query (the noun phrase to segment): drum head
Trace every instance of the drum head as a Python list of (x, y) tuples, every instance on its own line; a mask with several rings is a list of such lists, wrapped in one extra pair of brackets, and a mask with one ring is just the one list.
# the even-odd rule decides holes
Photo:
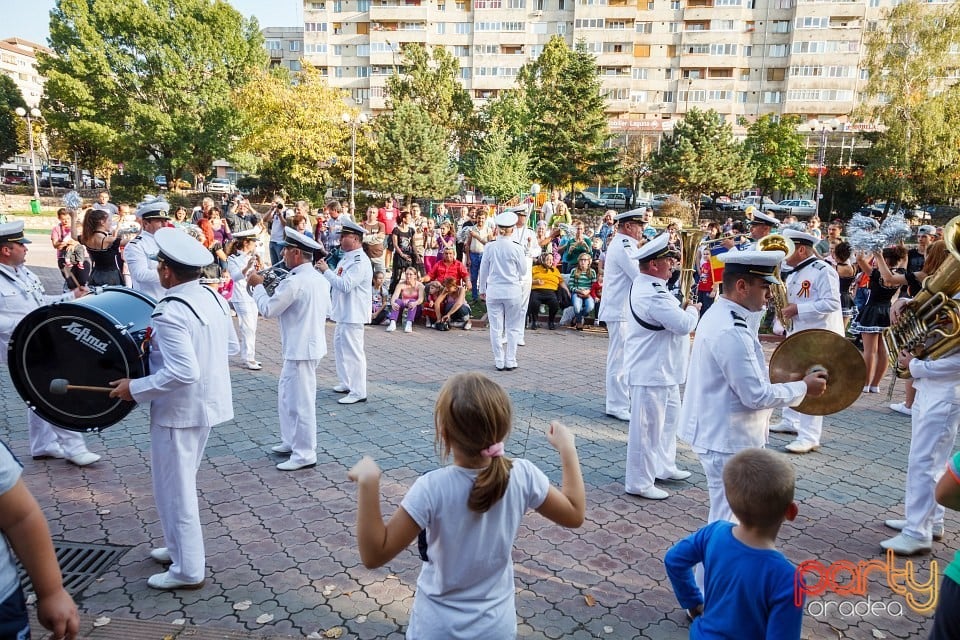
[(19, 394), (38, 415), (53, 424), (72, 431), (98, 431), (114, 424), (127, 415), (136, 404), (109, 397), (109, 392), (69, 390), (64, 393), (51, 393), (51, 381), (66, 380), (69, 385), (108, 387), (111, 380), (143, 377), (147, 371), (144, 336), (154, 304), (152, 299), (130, 289), (108, 289), (102, 293), (67, 302), (40, 307), (25, 316), (13, 333), (8, 352), (11, 378)]

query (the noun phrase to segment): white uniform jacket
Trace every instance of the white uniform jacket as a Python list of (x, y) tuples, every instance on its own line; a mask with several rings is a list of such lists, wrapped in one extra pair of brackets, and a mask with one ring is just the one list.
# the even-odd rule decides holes
[(231, 301), (236, 305), (255, 305), (254, 299), (247, 291), (246, 279), (244, 274), (244, 270), (249, 264), (250, 260), (254, 258), (254, 254), (247, 254), (239, 252), (228, 257), (227, 264), (227, 268), (234, 285)]
[(788, 302), (797, 305), (798, 315), (793, 318), (793, 325), (790, 334), (807, 329), (827, 329), (840, 335), (844, 335), (844, 324), (842, 315), (839, 286), (839, 277), (836, 270), (823, 260), (812, 258), (797, 265), (785, 278), (787, 290)]
[(151, 375), (130, 381), (130, 393), (138, 403), (150, 402), (151, 425), (170, 428), (209, 427), (234, 418), (228, 356), (239, 352), (239, 345), (226, 301), (212, 289), (194, 280), (170, 288), (151, 316), (151, 336), (149, 362)]
[(486, 295), (487, 299), (502, 300), (509, 300), (520, 299), (524, 293), (521, 283), (527, 268), (527, 260), (520, 245), (513, 241), (512, 236), (501, 236), (494, 242), (487, 244), (481, 264), (478, 277), (479, 292)]
[(606, 255), (604, 266), (603, 293), (601, 298), (598, 317), (600, 321), (609, 322), (626, 321), (629, 317), (629, 313), (626, 308), (626, 303), (631, 285), (640, 274), (638, 262), (636, 258), (639, 243), (631, 237), (621, 233), (617, 233), (610, 242)]
[(25, 267), (14, 269), (5, 265), (0, 265), (0, 363), (7, 363), (7, 350), (11, 336), (16, 326), (28, 313), (41, 306), (61, 301), (74, 300), (73, 292), (54, 295), (45, 295), (43, 286), (38, 277)]
[(683, 310), (677, 298), (668, 291), (663, 280), (642, 272), (634, 281), (628, 300), (624, 355), (624, 364), (629, 385), (670, 386), (682, 384), (685, 380), (690, 350), (690, 335), (697, 326), (699, 315), (695, 307), (691, 306)]
[(514, 242), (522, 248), (527, 262), (527, 269), (524, 275), (524, 280), (532, 280), (532, 270), (533, 262), (542, 255), (542, 250), (537, 239), (536, 231), (527, 227), (522, 227), (515, 230), (512, 236)]
[(372, 265), (362, 248), (344, 253), (336, 268), (328, 269), (323, 275), (332, 288), (332, 319), (338, 323), (351, 324), (367, 324), (370, 320), (370, 308), (372, 296), (372, 282), (373, 272)]
[(777, 384), (771, 384), (760, 343), (747, 324), (748, 310), (721, 295), (702, 318), (695, 337), (681, 410), (678, 435), (695, 449), (733, 454), (745, 448), (763, 447), (767, 442), (769, 416), (772, 409), (800, 404), (806, 393), (806, 384), (801, 381)]
[(152, 234), (142, 230), (139, 235), (126, 245), (124, 251), (124, 259), (127, 263), (131, 279), (131, 288), (150, 296), (158, 301), (164, 296), (165, 290), (160, 283), (156, 257), (159, 251), (158, 246)]
[[(914, 385), (917, 390), (937, 397), (941, 402), (952, 403), (960, 403), (960, 349), (935, 360), (919, 359), (915, 358), (910, 361), (909, 369), (914, 381)], [(954, 300), (960, 300), (960, 294), (954, 295)]]
[(266, 318), (279, 318), (282, 343), (282, 355), (284, 360), (320, 360), (327, 352), (325, 333), (325, 322), (330, 309), (330, 285), (309, 262), (296, 266), (278, 286), (270, 297), (261, 283), (254, 289), (253, 296), (261, 315)]

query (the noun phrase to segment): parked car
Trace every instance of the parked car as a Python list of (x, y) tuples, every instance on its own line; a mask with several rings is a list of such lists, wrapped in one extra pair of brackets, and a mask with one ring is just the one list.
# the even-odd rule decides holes
[(232, 194), (237, 190), (235, 186), (228, 178), (213, 178), (206, 183), (206, 191), (209, 193), (221, 193)]
[(63, 165), (50, 165), (42, 168), (40, 173), (39, 182), (39, 186), (44, 187), (50, 187), (73, 188), (74, 184), (71, 178), (71, 171), (69, 166)]
[(767, 196), (759, 197), (761, 196), (749, 196), (736, 203), (736, 210), (741, 211), (745, 211), (747, 207), (752, 206), (765, 211), (775, 212), (779, 212), (778, 204)]
[(777, 207), (776, 211), (784, 215), (793, 215), (799, 218), (804, 218), (813, 216), (817, 211), (817, 207), (815, 202), (811, 200), (799, 199), (792, 199), (790, 200), (783, 200), (776, 205)]
[(577, 191), (572, 198), (569, 193), (564, 197), (564, 201), (567, 206), (574, 209), (593, 208), (606, 208), (606, 201), (599, 198), (592, 193), (583, 191)]
[(25, 185), (30, 183), (30, 178), (26, 171), (19, 170), (7, 170), (3, 178), (3, 183), (9, 185)]
[[(191, 187), (190, 183), (179, 178), (175, 178), (173, 182), (173, 188), (176, 190), (183, 190)], [(168, 188), (166, 176), (160, 175), (155, 177), (155, 183), (160, 190)]]
[(625, 210), (627, 208), (628, 202), (626, 194), (618, 192), (611, 192), (603, 194), (602, 199), (605, 203), (606, 208), (621, 210)]

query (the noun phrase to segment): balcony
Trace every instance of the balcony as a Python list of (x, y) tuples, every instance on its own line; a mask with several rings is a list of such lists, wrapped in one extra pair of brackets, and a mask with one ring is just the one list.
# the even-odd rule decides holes
[(392, 21), (425, 20), (428, 9), (427, 4), (421, 5), (371, 5), (369, 13), (371, 21)]

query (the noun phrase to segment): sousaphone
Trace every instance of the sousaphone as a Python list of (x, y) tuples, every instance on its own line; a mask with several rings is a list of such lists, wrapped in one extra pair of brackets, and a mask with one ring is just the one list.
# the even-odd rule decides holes
[(829, 375), (826, 390), (820, 397), (807, 397), (794, 409), (802, 414), (823, 416), (838, 412), (852, 405), (860, 396), (866, 375), (866, 368), (862, 355), (850, 341), (834, 332), (822, 329), (811, 329), (798, 332), (786, 338), (775, 350), (770, 359), (769, 374), (771, 382), (778, 383), (799, 381), (809, 374), (823, 369)]

